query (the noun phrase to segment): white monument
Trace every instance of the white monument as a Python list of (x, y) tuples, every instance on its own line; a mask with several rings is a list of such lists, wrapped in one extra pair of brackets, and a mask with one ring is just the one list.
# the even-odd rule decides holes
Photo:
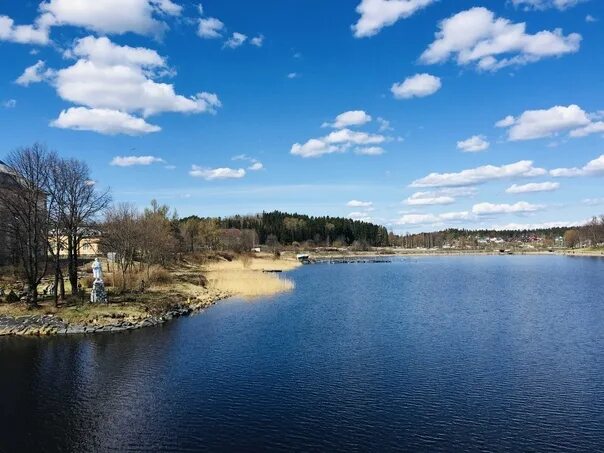
[(93, 286), (91, 294), (91, 303), (107, 303), (108, 299), (104, 285), (102, 274), (102, 266), (98, 258), (96, 258), (92, 265), (93, 276), (94, 278)]

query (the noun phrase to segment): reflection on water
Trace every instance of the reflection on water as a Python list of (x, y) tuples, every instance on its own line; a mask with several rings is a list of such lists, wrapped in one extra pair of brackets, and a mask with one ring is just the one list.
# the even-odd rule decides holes
[(185, 450), (213, 449), (244, 450), (263, 448), (283, 450), (505, 449), (526, 450), (564, 449), (599, 450), (604, 443), (604, 260), (555, 257), (451, 257), (407, 259), (388, 264), (320, 265), (305, 267), (290, 274), (296, 281), (295, 292), (251, 304), (238, 300), (221, 303), (200, 315), (133, 332), (85, 337), (40, 339), (0, 338), (0, 451)]

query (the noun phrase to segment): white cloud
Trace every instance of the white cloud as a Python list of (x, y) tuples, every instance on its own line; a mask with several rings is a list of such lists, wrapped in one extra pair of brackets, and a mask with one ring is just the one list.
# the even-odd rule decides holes
[(46, 45), (50, 42), (49, 33), (49, 25), (43, 20), (38, 20), (35, 25), (15, 25), (13, 19), (4, 15), (0, 15), (0, 41), (7, 41), (21, 44)]
[(454, 222), (474, 220), (475, 216), (467, 211), (459, 211), (457, 212), (448, 212), (435, 215), (436, 214), (406, 214), (396, 221), (395, 224), (400, 225), (425, 225), (429, 224), (434, 225), (441, 224), (447, 222)]
[(377, 121), (379, 125), (379, 131), (381, 132), (392, 131), (393, 129), (391, 126), (390, 121), (387, 120), (381, 117), (377, 117)]
[(362, 0), (356, 10), (361, 16), (356, 24), (352, 26), (355, 37), (359, 38), (372, 36), (378, 33), (384, 27), (389, 26), (401, 19), (408, 18), (416, 12), (428, 6), (437, 0)]
[(382, 147), (376, 146), (373, 146), (369, 147), (357, 147), (354, 151), (354, 153), (358, 155), (371, 156), (376, 156), (381, 155), (385, 153), (385, 151)]
[[(197, 113), (215, 113), (222, 103), (214, 93), (201, 92), (189, 97), (176, 94), (173, 84), (155, 82), (154, 78), (161, 75), (158, 70), (165, 71), (165, 60), (154, 51), (149, 49), (115, 45), (105, 37), (100, 38), (88, 37), (76, 41), (74, 48), (67, 53), (72, 56), (81, 58), (72, 65), (56, 72), (53, 82), (59, 96), (64, 100), (91, 108), (112, 110), (130, 113), (139, 112), (146, 116), (164, 112)], [(30, 79), (30, 83), (40, 76), (43, 66), (43, 62)], [(48, 78), (48, 71), (45, 71), (42, 78)]]
[(369, 213), (365, 212), (352, 212), (347, 216), (351, 219), (354, 220), (368, 223), (372, 222), (372, 217), (367, 214)]
[(473, 218), (471, 213), (467, 211), (462, 211), (460, 212), (451, 212), (440, 214), (439, 217), (442, 221), (455, 221), (468, 220), (472, 220)]
[(408, 197), (404, 202), (405, 204), (413, 206), (440, 205), (446, 205), (454, 203), (456, 201), (455, 198), (450, 195), (438, 193), (439, 192), (417, 192)]
[(415, 97), (423, 97), (431, 95), (438, 91), (442, 86), (440, 78), (434, 76), (426, 73), (418, 74), (407, 78), (401, 83), (394, 83), (390, 89), (396, 99), (407, 99)]
[(552, 136), (565, 131), (589, 125), (591, 121), (587, 113), (577, 105), (571, 105), (567, 106), (555, 106), (549, 109), (537, 110), (530, 110), (523, 112), (520, 116), (516, 118), (509, 116), (496, 123), (496, 127), (509, 127), (508, 134), (508, 140), (513, 141), (528, 140)]
[(554, 177), (565, 177), (588, 176), (598, 176), (604, 174), (604, 154), (589, 162), (584, 166), (580, 168), (576, 167), (570, 168), (562, 168), (554, 169), (550, 171), (550, 175)]
[(439, 217), (433, 214), (407, 214), (402, 216), (399, 220), (395, 222), (398, 225), (419, 225), (439, 223), (440, 219)]
[(265, 168), (263, 164), (258, 160), (245, 154), (240, 154), (235, 156), (231, 159), (234, 161), (246, 161), (250, 163), (250, 164), (247, 169), (249, 171), (259, 171), (264, 169)]
[(288, 79), (292, 79), (299, 78), (300, 76), (300, 74), (296, 72), (290, 72), (292, 73), (288, 73), (287, 76)]
[(379, 145), (387, 140), (386, 136), (375, 134), (370, 134), (365, 132), (353, 131), (349, 129), (340, 129), (330, 133), (326, 136), (319, 138), (310, 139), (306, 143), (302, 144), (297, 143), (293, 145), (290, 151), (292, 155), (298, 155), (302, 157), (319, 157), (325, 154), (344, 152), (354, 145)]
[(155, 163), (165, 163), (165, 161), (161, 158), (153, 156), (115, 156), (110, 163), (111, 166), (127, 167), (134, 166), (148, 166)]
[(369, 208), (373, 206), (373, 202), (369, 201), (351, 200), (345, 205), (349, 207), (360, 208)]
[(584, 220), (580, 221), (559, 221), (536, 223), (511, 223), (500, 225), (492, 225), (490, 229), (498, 231), (520, 231), (535, 230), (555, 228), (568, 227), (573, 227), (580, 226), (584, 225), (587, 221)]
[(99, 64), (110, 66), (117, 65), (123, 65), (146, 68), (159, 67), (164, 67), (166, 64), (165, 60), (154, 50), (141, 47), (120, 46), (113, 43), (106, 37), (98, 37), (88, 36), (75, 41), (73, 48), (65, 52), (66, 57), (84, 58)]
[(295, 143), (292, 147), (290, 151), (291, 154), (300, 156), (305, 158), (314, 157), (319, 157), (325, 154), (328, 154), (346, 151), (342, 148), (334, 145), (331, 145), (325, 141), (321, 139), (311, 139), (303, 144)]
[(593, 23), (598, 22), (598, 19), (595, 17), (589, 14), (585, 17), (585, 21), (588, 23)]
[(476, 204), (472, 207), (472, 213), (481, 216), (503, 214), (513, 214), (534, 212), (544, 208), (544, 206), (532, 204), (522, 201), (514, 204), (495, 204), (487, 202)]
[(81, 27), (101, 33), (110, 34), (123, 34), (129, 32), (145, 35), (161, 36), (168, 27), (162, 20), (156, 19), (167, 15), (178, 16), (182, 8), (178, 5), (168, 0), (48, 0), (40, 4), (40, 10), (47, 21), (54, 25), (69, 25)]
[(604, 121), (599, 121), (597, 122), (593, 122), (581, 128), (570, 131), (570, 136), (574, 138), (580, 137), (584, 137), (593, 134), (600, 133), (604, 133)]
[(3, 107), (8, 109), (15, 108), (17, 104), (17, 101), (14, 99), (9, 99), (7, 100), (2, 102), (2, 105)]
[(122, 134), (131, 135), (140, 135), (160, 131), (161, 127), (147, 123), (144, 119), (135, 117), (126, 113), (120, 111), (107, 109), (90, 109), (82, 107), (77, 107), (62, 111), (57, 119), (51, 122), (52, 127), (85, 131), (91, 131), (108, 135)]
[(252, 38), (250, 41), (251, 44), (257, 47), (262, 47), (265, 39), (265, 37), (261, 34), (257, 36)]
[(421, 56), (420, 60), (427, 64), (442, 63), (455, 56), (458, 66), (475, 65), (478, 69), (493, 71), (511, 65), (521, 65), (538, 61), (542, 59), (577, 52), (580, 46), (581, 35), (574, 33), (565, 36), (560, 28), (553, 31), (544, 30), (534, 34), (526, 33), (526, 23), (515, 23), (503, 18), (496, 18), (494, 13), (484, 7), (474, 7), (441, 21), (435, 40)]
[(448, 187), (465, 186), (481, 184), (489, 181), (509, 178), (541, 176), (547, 173), (544, 169), (534, 167), (532, 161), (525, 160), (510, 164), (501, 166), (488, 165), (453, 173), (432, 173), (425, 177), (412, 182), (411, 187)]
[(532, 9), (539, 10), (543, 10), (553, 8), (564, 10), (574, 6), (586, 0), (512, 0), (512, 5), (522, 7), (527, 10)]
[(28, 86), (33, 83), (37, 83), (51, 79), (54, 75), (54, 71), (47, 69), (44, 61), (40, 60), (38, 62), (31, 66), (25, 69), (23, 73), (15, 82), (16, 83), (23, 86)]
[(224, 168), (207, 168), (195, 165), (193, 165), (191, 171), (188, 173), (192, 176), (202, 178), (209, 181), (213, 180), (228, 179), (237, 179), (242, 178), (246, 175), (246, 171), (243, 169), (234, 169), (226, 167)]
[(548, 182), (543, 183), (530, 183), (522, 185), (513, 184), (513, 185), (506, 189), (506, 193), (519, 194), (523, 193), (542, 192), (554, 191), (560, 188), (560, 183)]
[(365, 124), (371, 121), (372, 117), (364, 111), (360, 110), (354, 110), (345, 112), (338, 115), (333, 123), (324, 123), (321, 127), (330, 127), (340, 129), (352, 126), (360, 126)]
[(246, 35), (238, 32), (234, 32), (228, 40), (224, 42), (224, 47), (227, 47), (233, 49), (237, 48), (244, 44), (247, 39)]
[(220, 38), (225, 27), (223, 22), (216, 18), (211, 17), (209, 18), (203, 18), (199, 20), (197, 33), (199, 37), (206, 39), (211, 39)]
[(457, 148), (465, 152), (478, 152), (483, 151), (489, 148), (490, 144), (483, 135), (475, 135), (465, 140), (457, 142)]

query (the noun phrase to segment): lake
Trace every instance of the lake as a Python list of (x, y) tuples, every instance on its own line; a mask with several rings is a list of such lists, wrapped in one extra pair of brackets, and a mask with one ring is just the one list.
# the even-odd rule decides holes
[(288, 274), (297, 284), (292, 293), (255, 301), (225, 300), (200, 314), (155, 327), (117, 334), (46, 338), (0, 338), (0, 451), (75, 451), (324, 450), (356, 451), (421, 450), (601, 450), (604, 442), (604, 259), (552, 256), (493, 256), (485, 257), (430, 257), (398, 259), (388, 264), (309, 265)]

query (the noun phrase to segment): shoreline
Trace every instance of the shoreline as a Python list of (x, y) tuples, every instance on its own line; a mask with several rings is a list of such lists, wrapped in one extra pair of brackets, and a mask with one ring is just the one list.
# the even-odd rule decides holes
[[(137, 295), (131, 294), (111, 298), (109, 304), (95, 304), (85, 303), (79, 306), (65, 306), (57, 310), (52, 307), (43, 307), (30, 312), (21, 304), (2, 304), (0, 312), (0, 337), (9, 336), (38, 337), (56, 335), (68, 335), (124, 332), (163, 324), (173, 319), (198, 313), (225, 299), (239, 297), (250, 300), (256, 297), (269, 296), (293, 289), (293, 283), (274, 273), (277, 269), (281, 272), (291, 271), (301, 265), (293, 259), (271, 260), (264, 258), (256, 258), (250, 263), (235, 260), (227, 263), (215, 262), (204, 265), (193, 266), (196, 272), (175, 270), (171, 273), (177, 281), (173, 284), (160, 288), (152, 288), (146, 293)], [(205, 287), (191, 281), (194, 276), (198, 279), (201, 274), (209, 281)], [(244, 284), (233, 285), (234, 280)]]
[(357, 252), (353, 251), (345, 252), (323, 253), (319, 252), (312, 254), (312, 258), (319, 259), (360, 258), (401, 257), (419, 257), (424, 256), (428, 257), (439, 256), (506, 256), (510, 255), (523, 256), (566, 256), (589, 257), (604, 257), (604, 249), (594, 250), (555, 250), (552, 252), (545, 250), (510, 250), (511, 253), (502, 253), (497, 250), (458, 250), (428, 249), (424, 250), (410, 249), (384, 249), (365, 252)]

